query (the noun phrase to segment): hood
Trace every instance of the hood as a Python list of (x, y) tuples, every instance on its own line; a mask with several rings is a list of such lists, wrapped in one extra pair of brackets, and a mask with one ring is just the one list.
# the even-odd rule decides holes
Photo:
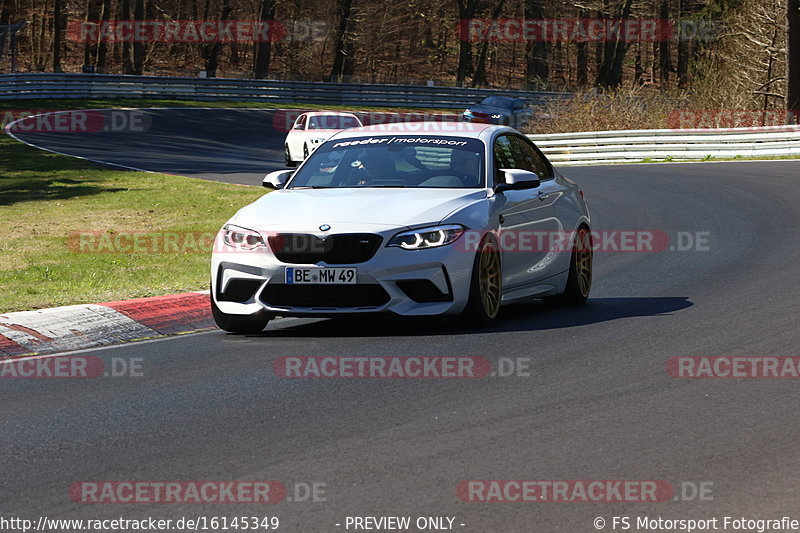
[(310, 136), (328, 137), (345, 130), (339, 129), (308, 129), (304, 132)]
[(314, 231), (322, 224), (352, 227), (361, 226), (378, 230), (378, 225), (387, 228), (400, 228), (438, 222), (457, 209), (486, 197), (486, 191), (482, 189), (441, 189), (425, 188), (411, 189), (387, 188), (383, 189), (359, 188), (344, 188), (340, 189), (289, 189), (272, 192), (240, 210), (231, 223), (254, 229), (270, 229), (286, 231)]

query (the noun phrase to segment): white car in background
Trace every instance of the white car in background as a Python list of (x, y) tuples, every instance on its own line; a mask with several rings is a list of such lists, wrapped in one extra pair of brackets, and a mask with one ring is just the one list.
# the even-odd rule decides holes
[(285, 140), (285, 165), (292, 167), (304, 160), (321, 144), (335, 134), (343, 130), (363, 126), (358, 117), (352, 113), (336, 112), (307, 112), (300, 115), (294, 123)]

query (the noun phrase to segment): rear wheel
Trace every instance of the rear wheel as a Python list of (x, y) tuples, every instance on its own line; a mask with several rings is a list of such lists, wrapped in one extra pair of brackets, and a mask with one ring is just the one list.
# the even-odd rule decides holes
[(497, 246), (491, 238), (486, 238), (482, 243), (474, 261), (468, 304), (464, 312), (464, 317), (472, 326), (485, 326), (491, 324), (499, 313), (501, 297), (502, 279), (500, 256)]
[(272, 317), (263, 312), (263, 311), (255, 315), (234, 315), (223, 313), (217, 306), (212, 295), (210, 298), (213, 318), (218, 327), (223, 330), (231, 333), (244, 334), (252, 334), (261, 332), (267, 325)]
[(288, 144), (286, 144), (285, 147), (285, 160), (284, 162), (287, 167), (292, 167), (296, 166), (296, 164), (291, 158), (291, 156)]
[(557, 305), (582, 305), (587, 301), (591, 288), (592, 281), (593, 249), (591, 235), (588, 227), (582, 226), (577, 232), (573, 246), (567, 283), (564, 293), (543, 299), (547, 303)]

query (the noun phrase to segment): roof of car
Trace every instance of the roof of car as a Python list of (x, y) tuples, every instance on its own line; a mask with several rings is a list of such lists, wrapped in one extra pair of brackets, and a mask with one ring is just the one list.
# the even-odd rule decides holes
[(310, 112), (306, 112), (302, 114), (310, 117), (313, 116), (338, 116), (357, 117), (352, 113), (348, 112), (330, 111), (314, 111)]
[(347, 129), (335, 135), (336, 139), (389, 134), (404, 135), (437, 136), (452, 137), (481, 138), (484, 133), (496, 129), (509, 129), (502, 126), (487, 124), (460, 122), (429, 121), (427, 122), (409, 122), (380, 124)]

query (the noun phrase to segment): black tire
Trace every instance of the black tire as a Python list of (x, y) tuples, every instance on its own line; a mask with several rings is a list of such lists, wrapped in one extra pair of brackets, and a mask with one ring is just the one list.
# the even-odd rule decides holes
[(220, 311), (214, 301), (213, 296), (210, 296), (212, 315), (217, 326), (221, 329), (227, 332), (239, 334), (253, 334), (261, 332), (273, 317), (263, 312), (255, 315), (244, 316), (227, 314)]
[(502, 292), (502, 273), (499, 249), (491, 237), (486, 237), (481, 243), (473, 264), (468, 303), (462, 315), (469, 326), (478, 327), (484, 327), (492, 324), (498, 316), (500, 307), (500, 300)]
[(306, 144), (304, 144), (303, 153), (303, 158), (304, 160), (308, 158), (309, 154), (308, 145)]
[(292, 160), (291, 158), (289, 149), (288, 144), (286, 144), (284, 154), (285, 158), (284, 162), (287, 167), (295, 167), (297, 163), (293, 161)]
[(562, 294), (544, 298), (543, 301), (548, 304), (558, 306), (571, 306), (582, 305), (586, 303), (591, 289), (592, 277), (593, 247), (592, 239), (589, 227), (581, 226), (578, 230), (573, 244), (568, 278), (565, 290)]

